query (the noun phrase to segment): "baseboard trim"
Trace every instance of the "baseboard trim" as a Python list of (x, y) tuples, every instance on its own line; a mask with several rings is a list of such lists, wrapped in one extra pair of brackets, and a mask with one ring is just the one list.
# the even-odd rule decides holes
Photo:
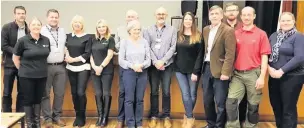
[[(260, 122), (274, 122), (275, 120), (273, 115), (260, 115)], [(185, 113), (173, 113), (175, 112), (171, 113), (171, 118), (174, 119), (182, 119), (184, 114)], [(75, 115), (74, 111), (63, 111), (62, 116), (65, 117), (75, 117)], [(204, 114), (205, 113), (194, 113), (194, 117), (198, 120), (205, 120), (206, 118)], [(87, 117), (95, 117), (97, 116), (97, 112), (96, 111), (88, 110), (86, 112)], [(118, 111), (110, 111), (110, 115), (109, 116), (113, 118), (117, 117), (118, 113)], [(299, 124), (304, 124), (304, 118), (302, 117), (297, 119)], [(147, 118), (148, 118), (149, 111), (148, 113), (148, 111), (144, 111), (144, 117)]]

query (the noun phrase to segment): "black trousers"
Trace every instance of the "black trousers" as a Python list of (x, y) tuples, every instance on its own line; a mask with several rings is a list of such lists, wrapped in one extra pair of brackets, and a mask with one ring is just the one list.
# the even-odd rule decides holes
[[(214, 78), (211, 73), (210, 66), (207, 62), (204, 66), (203, 79), (203, 86), (202, 84), (203, 90), (203, 100), (208, 126), (211, 128), (224, 128), (227, 119), (226, 118), (226, 101), (228, 93), (229, 81), (230, 80), (225, 80), (223, 81), (218, 78)], [(217, 113), (215, 107), (215, 103), (217, 108)]]
[(276, 124), (278, 128), (296, 128), (297, 126), (297, 120), (298, 116), (297, 111), (297, 104), (298, 100), (304, 81), (304, 75), (286, 75), (284, 76), (283, 76), (279, 79), (271, 78), (270, 76), (269, 81), (269, 94), (270, 100), (273, 110), (275, 116)]
[(111, 89), (113, 77), (113, 74), (103, 74), (99, 76), (98, 76), (95, 74), (93, 74), (92, 77), (93, 83), (95, 94), (98, 97), (107, 96), (111, 96)]
[(31, 106), (35, 104), (40, 104), (41, 102), (42, 97), (45, 90), (46, 83), (47, 77), (41, 78), (32, 78), (20, 77), (19, 79), (22, 87), (22, 91), (24, 94), (24, 106)]
[(2, 111), (5, 112), (12, 112), (12, 92), (15, 78), (17, 81), (17, 93), (16, 108), (16, 112), (23, 112), (23, 98), (24, 100), (23, 94), (21, 90), (20, 83), (18, 75), (18, 69), (14, 67), (4, 67), (4, 74), (3, 81), (4, 87), (3, 91), (2, 104)]
[(74, 108), (76, 112), (85, 112), (86, 110), (86, 106), (87, 102), (86, 95), (85, 93), (86, 89), (90, 74), (90, 71), (88, 70), (86, 70), (78, 72), (73, 72), (69, 70), (68, 71), (68, 75), (71, 87), (71, 91), (73, 100)]

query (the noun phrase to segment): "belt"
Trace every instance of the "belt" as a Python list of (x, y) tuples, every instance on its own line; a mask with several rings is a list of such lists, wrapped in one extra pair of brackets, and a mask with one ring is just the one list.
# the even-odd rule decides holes
[(242, 73), (250, 72), (254, 70), (255, 69), (257, 68), (252, 68), (254, 69), (241, 70), (239, 70), (235, 69), (235, 71)]
[(48, 63), (48, 65), (62, 65), (63, 63), (64, 62), (61, 62), (57, 63)]

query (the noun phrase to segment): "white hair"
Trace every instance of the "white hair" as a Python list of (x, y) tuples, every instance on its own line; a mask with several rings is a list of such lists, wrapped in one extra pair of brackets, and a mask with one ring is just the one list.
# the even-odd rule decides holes
[(132, 29), (137, 25), (139, 25), (141, 29), (141, 27), (140, 22), (137, 20), (134, 20), (130, 21), (127, 25), (127, 30), (128, 32)]
[(138, 17), (138, 13), (136, 11), (132, 10), (128, 10), (126, 13), (126, 17), (130, 15), (132, 15), (136, 17)]

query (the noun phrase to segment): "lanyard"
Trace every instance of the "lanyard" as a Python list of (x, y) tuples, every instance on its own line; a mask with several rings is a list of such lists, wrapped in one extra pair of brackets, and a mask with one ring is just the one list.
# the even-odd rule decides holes
[(56, 29), (57, 36), (55, 37), (51, 31), (51, 30), (52, 29), (47, 27), (49, 31), (56, 43), (57, 49), (58, 47), (58, 37), (59, 39), (58, 33), (58, 29)]
[(157, 37), (159, 40), (162, 36), (165, 26), (160, 29), (162, 30), (159, 30), (156, 26), (156, 31)]

